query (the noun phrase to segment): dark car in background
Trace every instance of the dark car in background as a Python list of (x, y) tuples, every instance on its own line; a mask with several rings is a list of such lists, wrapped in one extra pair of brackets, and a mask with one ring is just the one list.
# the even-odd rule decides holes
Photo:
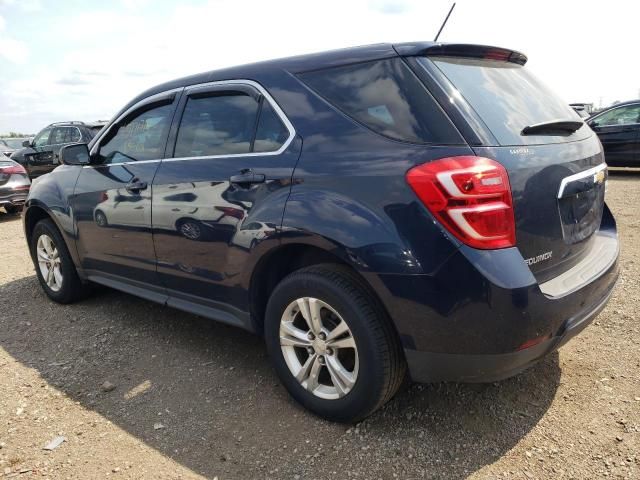
[(9, 157), (18, 150), (23, 149), (23, 143), (29, 138), (0, 138), (0, 152)]
[(26, 171), (22, 166), (5, 155), (0, 152), (0, 207), (10, 214), (20, 213), (27, 198), (31, 183), (27, 175)]
[(599, 112), (585, 120), (598, 136), (603, 146), (606, 161), (609, 166), (624, 167), (640, 167), (640, 99), (617, 104)]
[(21, 149), (14, 152), (10, 158), (23, 165), (32, 179), (49, 172), (59, 165), (59, 152), (62, 147), (69, 144), (81, 142), (89, 142), (107, 122), (98, 122), (88, 123), (76, 121), (53, 123), (44, 128), (31, 140), (24, 140)]
[[(312, 411), (334, 421), (358, 421), (393, 397), (408, 371), (413, 381), (493, 382), (519, 373), (584, 329), (606, 305), (618, 276), (618, 239), (615, 221), (604, 200), (607, 171), (600, 142), (578, 115), (523, 67), (528, 58), (516, 51), (486, 46), (424, 42), (407, 44), (380, 44), (259, 63), (182, 78), (152, 88), (131, 101), (89, 144), (68, 145), (61, 150), (62, 166), (34, 183), (24, 213), (25, 234), (42, 288), (52, 300), (66, 304), (82, 297), (91, 281), (263, 335), (276, 372), (291, 395)], [(199, 227), (223, 226), (233, 234), (204, 236), (184, 227), (183, 217)]]

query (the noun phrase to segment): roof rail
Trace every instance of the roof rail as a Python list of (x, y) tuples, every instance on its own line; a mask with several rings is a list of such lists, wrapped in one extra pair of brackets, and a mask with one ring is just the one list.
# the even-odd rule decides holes
[(50, 128), (50, 126), (63, 125), (85, 125), (85, 122), (79, 121), (65, 121), (63, 122), (55, 122), (48, 125)]

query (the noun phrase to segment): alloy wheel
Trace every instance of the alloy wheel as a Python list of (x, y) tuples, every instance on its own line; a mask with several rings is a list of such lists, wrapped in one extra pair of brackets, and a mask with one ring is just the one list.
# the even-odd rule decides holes
[(342, 398), (350, 392), (356, 383), (359, 366), (358, 353), (354, 337), (348, 325), (336, 310), (327, 303), (315, 298), (303, 297), (292, 301), (285, 310), (280, 320), (280, 344), (283, 356), (288, 367), (294, 377), (302, 387), (317, 397), (325, 399), (335, 399)]
[(47, 285), (52, 291), (57, 292), (62, 288), (63, 278), (61, 267), (61, 260), (58, 249), (52, 239), (47, 234), (42, 234), (38, 239), (36, 248), (37, 260), (41, 275)]

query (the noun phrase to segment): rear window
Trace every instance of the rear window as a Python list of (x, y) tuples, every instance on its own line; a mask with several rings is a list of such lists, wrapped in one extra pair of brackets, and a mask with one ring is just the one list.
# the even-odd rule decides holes
[(428, 59), (420, 57), (420, 62), (433, 62), (449, 80), (482, 119), (501, 145), (526, 145), (572, 141), (588, 137), (591, 131), (584, 126), (569, 136), (535, 135), (522, 136), (521, 133), (524, 127), (554, 120), (581, 120), (578, 114), (567, 104), (561, 100), (524, 67), (510, 62), (452, 57), (432, 57)]
[(300, 75), (301, 79), (333, 105), (352, 118), (375, 132), (396, 140), (414, 143), (460, 144), (461, 140), (455, 129), (423, 85), (400, 58), (396, 58), (308, 72)]

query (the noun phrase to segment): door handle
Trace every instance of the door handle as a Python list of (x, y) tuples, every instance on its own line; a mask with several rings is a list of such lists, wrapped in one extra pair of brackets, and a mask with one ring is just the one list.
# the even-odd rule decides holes
[(137, 178), (133, 178), (125, 187), (125, 188), (128, 192), (133, 193), (137, 193), (142, 190), (144, 190), (148, 187), (147, 182), (141, 181)]
[(255, 173), (250, 169), (245, 169), (240, 172), (240, 174), (232, 175), (229, 180), (232, 183), (242, 185), (247, 185), (257, 183), (261, 183), (265, 182), (266, 178), (264, 174)]

